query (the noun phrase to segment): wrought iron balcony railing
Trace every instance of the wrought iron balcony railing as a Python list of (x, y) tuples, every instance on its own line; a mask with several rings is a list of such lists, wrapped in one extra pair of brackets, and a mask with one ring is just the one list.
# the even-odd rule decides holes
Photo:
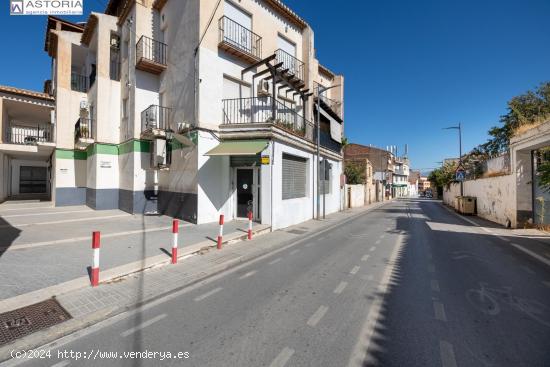
[(157, 72), (159, 73), (165, 69), (167, 65), (167, 46), (166, 44), (143, 35), (141, 36), (136, 45), (136, 65), (137, 67), (146, 71)]
[(53, 130), (51, 124), (37, 124), (33, 126), (29, 125), (11, 125), (7, 130), (7, 142), (13, 144), (35, 145), (37, 143), (42, 143), (53, 142)]
[(71, 90), (85, 93), (88, 91), (89, 87), (89, 81), (87, 76), (78, 74), (73, 72), (72, 74), (71, 72)]
[(224, 16), (219, 19), (219, 38), (220, 45), (228, 46), (236, 51), (239, 51), (249, 56), (253, 59), (260, 60), (262, 52), (262, 38), (247, 28), (236, 22), (230, 18)]
[(232, 99), (226, 99), (222, 101), (223, 105), (223, 124), (241, 124), (270, 123), (275, 125), (294, 134), (309, 140), (313, 140), (313, 124), (295, 111), (293, 107), (285, 105), (269, 96), (264, 97), (256, 97)]
[(93, 139), (92, 128), (93, 128), (94, 120), (87, 118), (79, 118), (75, 125), (75, 142), (77, 142), (82, 139)]
[(171, 108), (155, 105), (150, 105), (149, 107), (141, 112), (142, 127), (142, 131), (150, 129), (154, 129), (165, 130), (169, 129), (171, 125), (172, 110)]
[(292, 75), (298, 79), (304, 81), (304, 72), (305, 64), (294, 56), (281, 49), (277, 49), (275, 52), (277, 64), (283, 62), (282, 69), (288, 69), (288, 74)]

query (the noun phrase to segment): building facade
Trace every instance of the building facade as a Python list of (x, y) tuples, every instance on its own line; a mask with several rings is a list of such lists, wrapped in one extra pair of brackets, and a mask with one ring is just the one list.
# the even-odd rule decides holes
[[(85, 204), (95, 209), (119, 208), (132, 213), (161, 213), (199, 223), (214, 222), (223, 213), (227, 219), (243, 218), (251, 210), (255, 220), (278, 229), (315, 217), (317, 192), (324, 194), (325, 213), (340, 210), (342, 203), (340, 176), (342, 171), (343, 97), (344, 78), (320, 64), (314, 54), (314, 33), (306, 22), (278, 0), (243, 1), (110, 0), (104, 13), (92, 13), (84, 26), (49, 17), (45, 49), (52, 58), (51, 94), (55, 99), (56, 148), (52, 160), (52, 198), (57, 206)], [(316, 141), (320, 143), (320, 164), (316, 163)]]

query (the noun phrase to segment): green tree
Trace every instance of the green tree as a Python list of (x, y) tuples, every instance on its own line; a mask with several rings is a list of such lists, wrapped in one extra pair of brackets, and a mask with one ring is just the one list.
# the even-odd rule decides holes
[(350, 161), (345, 163), (344, 171), (346, 178), (346, 182), (349, 184), (365, 184), (365, 169), (364, 165), (363, 165), (358, 162)]

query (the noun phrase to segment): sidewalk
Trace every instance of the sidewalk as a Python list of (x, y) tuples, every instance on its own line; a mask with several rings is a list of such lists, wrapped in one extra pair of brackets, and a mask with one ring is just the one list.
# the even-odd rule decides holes
[(550, 266), (550, 233), (545, 232), (537, 229), (508, 229), (498, 224), (476, 216), (465, 216), (458, 213), (452, 208), (441, 203), (445, 208), (454, 213), (465, 221), (481, 229), (485, 234), (494, 236), (507, 243), (519, 250), (545, 264)]
[(146, 271), (135, 273), (126, 277), (101, 284), (96, 289), (89, 286), (71, 291), (60, 289), (55, 295), (48, 294), (36, 295), (35, 300), (40, 301), (53, 296), (73, 318), (46, 330), (37, 332), (0, 348), (0, 360), (7, 360), (11, 348), (31, 348), (48, 342), (133, 308), (144, 303), (173, 293), (210, 276), (249, 260), (273, 254), (321, 232), (327, 232), (344, 221), (351, 220), (366, 212), (390, 202), (386, 201), (361, 208), (353, 209), (328, 215), (326, 219), (321, 221), (312, 220), (283, 230), (267, 233), (250, 241), (228, 242), (220, 252), (214, 248), (204, 249), (193, 256), (183, 258), (175, 265), (171, 264), (153, 267)]
[[(132, 215), (118, 210), (94, 211), (84, 206), (58, 208), (41, 206), (37, 204), (23, 206), (15, 204), (5, 205), (0, 205), (0, 289), (0, 311), (5, 309), (3, 303), (6, 299), (54, 286), (64, 284), (72, 289), (77, 285), (83, 286), (88, 284), (88, 269), (92, 261), (91, 236), (92, 231), (101, 231), (100, 265), (103, 278), (141, 269), (169, 259), (172, 240), (171, 228), (172, 218), (165, 216), (152, 216)], [(219, 223), (212, 223), (197, 225), (181, 221), (178, 238), (179, 254), (184, 255), (214, 243), (219, 230)], [(244, 235), (248, 224), (246, 221), (229, 221), (224, 226), (225, 239)], [(265, 226), (254, 223), (254, 230), (267, 230)]]

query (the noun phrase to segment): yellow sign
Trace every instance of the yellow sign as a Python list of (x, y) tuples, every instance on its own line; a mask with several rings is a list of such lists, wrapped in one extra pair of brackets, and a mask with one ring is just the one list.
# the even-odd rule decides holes
[(261, 156), (261, 164), (264, 165), (269, 165), (270, 163), (270, 157), (268, 156)]

